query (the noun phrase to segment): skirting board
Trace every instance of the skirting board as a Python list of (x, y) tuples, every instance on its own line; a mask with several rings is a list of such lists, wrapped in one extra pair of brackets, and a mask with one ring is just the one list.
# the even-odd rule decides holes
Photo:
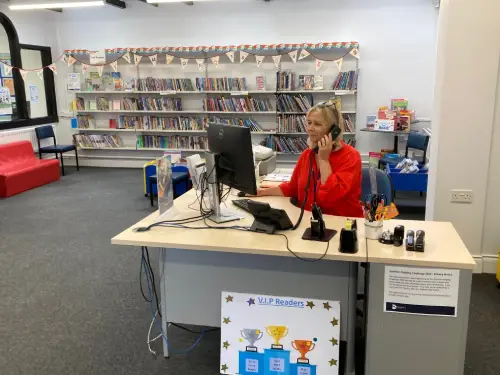
[(494, 274), (497, 272), (497, 268), (498, 256), (496, 255), (477, 255), (473, 257), (476, 263), (476, 268), (474, 269), (474, 273), (479, 273)]

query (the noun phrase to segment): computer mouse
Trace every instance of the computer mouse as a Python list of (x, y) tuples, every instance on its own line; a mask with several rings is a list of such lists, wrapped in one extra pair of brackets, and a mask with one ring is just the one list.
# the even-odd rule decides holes
[(246, 195), (246, 193), (241, 191), (237, 193), (238, 197), (245, 197)]

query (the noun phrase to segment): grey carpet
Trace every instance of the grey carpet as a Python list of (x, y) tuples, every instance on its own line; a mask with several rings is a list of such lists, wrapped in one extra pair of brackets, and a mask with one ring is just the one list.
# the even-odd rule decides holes
[[(217, 374), (219, 362), (219, 333), (209, 333), (195, 350), (187, 355), (172, 356), (169, 360), (152, 357), (147, 350), (146, 337), (150, 321), (148, 306), (142, 299), (138, 288), (140, 254), (137, 248), (110, 245), (110, 238), (151, 212), (148, 199), (144, 197), (140, 170), (106, 169), (84, 168), (79, 172), (69, 169), (68, 175), (55, 183), (0, 201), (0, 375), (64, 375), (71, 374), (100, 375), (174, 374), (183, 375)], [(491, 275), (478, 275), (473, 277), (473, 291), (466, 366), (466, 375), (500, 374), (500, 294)], [(189, 347), (194, 341), (195, 335), (170, 327), (169, 334), (173, 345), (180, 349)], [(153, 347), (160, 353), (161, 343), (157, 342)], [(157, 258), (153, 250), (154, 264)]]

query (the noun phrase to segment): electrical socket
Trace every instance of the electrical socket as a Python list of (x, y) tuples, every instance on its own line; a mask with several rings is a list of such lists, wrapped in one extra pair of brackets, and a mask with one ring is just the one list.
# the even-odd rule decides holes
[(473, 194), (472, 190), (459, 190), (453, 189), (455, 190), (451, 190), (451, 202), (460, 203), (472, 203), (473, 201)]

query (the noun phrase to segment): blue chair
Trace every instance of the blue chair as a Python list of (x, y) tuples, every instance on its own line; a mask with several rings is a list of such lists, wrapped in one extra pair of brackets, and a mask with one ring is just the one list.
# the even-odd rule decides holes
[[(75, 151), (77, 171), (79, 171), (79, 163), (78, 159), (77, 148), (74, 144), (72, 145), (57, 145), (55, 136), (52, 125), (48, 125), (46, 126), (42, 126), (35, 129), (38, 145), (40, 159), (42, 159), (42, 154), (48, 153), (51, 154), (55, 154), (57, 160), (59, 159), (58, 154), (62, 155), (61, 156), (62, 175), (65, 176), (63, 157), (63, 153), (71, 151)], [(40, 141), (49, 138), (53, 138), (54, 145), (41, 147)]]
[[(418, 132), (412, 132), (408, 134), (408, 139), (405, 151), (405, 158), (408, 158), (408, 154), (409, 148), (418, 150), (423, 151), (423, 157), (422, 164), (426, 164), (426, 157), (428, 145), (430, 138), (429, 136)], [(403, 158), (403, 157), (396, 160), (384, 156), (379, 163), (379, 168), (388, 164), (393, 165), (399, 163)]]
[[(377, 186), (377, 190), (376, 188), (378, 194), (384, 194), (390, 202), (393, 202), (394, 198), (392, 182), (389, 176), (382, 170), (372, 167), (375, 174)], [(367, 195), (372, 193), (371, 183), (370, 178), (370, 167), (363, 167), (362, 169), (361, 200), (363, 201)]]

